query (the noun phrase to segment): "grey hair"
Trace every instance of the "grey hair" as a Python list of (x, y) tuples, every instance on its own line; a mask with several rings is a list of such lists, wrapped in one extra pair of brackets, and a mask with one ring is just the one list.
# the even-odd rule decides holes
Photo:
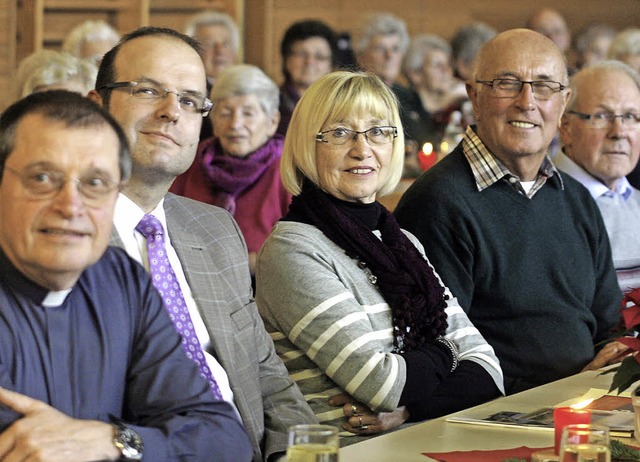
[(475, 22), (459, 28), (451, 40), (452, 56), (454, 60), (460, 60), (468, 65), (474, 61), (481, 47), (488, 41), (497, 35), (497, 31), (493, 28), (486, 24), (481, 22)]
[(107, 110), (99, 106), (88, 98), (77, 93), (64, 90), (52, 90), (33, 93), (15, 102), (0, 115), (0, 179), (4, 171), (5, 162), (14, 149), (17, 127), (22, 119), (29, 114), (39, 114), (46, 119), (59, 122), (70, 128), (80, 127), (84, 128), (99, 126), (103, 124), (109, 125), (115, 133), (119, 142), (119, 165), (122, 181), (126, 181), (130, 176), (132, 165), (129, 144), (125, 133), (119, 124)]
[(81, 59), (66, 52), (59, 52), (51, 50), (41, 50), (31, 54), (22, 60), (17, 70), (14, 81), (14, 95), (16, 99), (31, 94), (40, 87), (66, 82), (74, 79), (79, 81), (83, 87), (85, 96), (94, 86), (98, 69), (93, 63)]
[(594, 23), (596, 24), (591, 24), (579, 31), (574, 40), (574, 50), (580, 53), (588, 51), (592, 43), (600, 37), (605, 37), (613, 39), (616, 35), (616, 30), (612, 27), (606, 24)]
[(609, 59), (623, 60), (628, 55), (635, 55), (640, 54), (640, 28), (628, 28), (617, 34), (614, 39), (609, 49), (608, 56)]
[(81, 23), (70, 31), (65, 38), (61, 49), (77, 57), (81, 57), (81, 50), (83, 45), (88, 42), (99, 41), (111, 41), (114, 47), (120, 39), (120, 34), (114, 28), (104, 21), (100, 20), (91, 20)]
[(582, 76), (599, 72), (621, 72), (629, 76), (635, 83), (640, 92), (640, 74), (637, 72), (630, 66), (620, 61), (614, 60), (604, 60), (586, 67), (577, 73), (571, 78), (570, 83), (571, 93), (565, 109), (565, 114), (569, 111), (574, 109), (577, 103), (579, 84)]
[(373, 37), (380, 35), (397, 35), (400, 39), (400, 45), (402, 53), (405, 53), (409, 45), (409, 36), (405, 22), (397, 16), (387, 13), (379, 13), (370, 17), (369, 19), (362, 27), (360, 35), (354, 46), (356, 54), (362, 54), (368, 47)]
[(237, 54), (240, 44), (240, 36), (238, 26), (232, 17), (225, 13), (211, 10), (194, 15), (187, 23), (183, 32), (190, 37), (196, 37), (196, 32), (198, 27), (213, 26), (223, 26), (229, 31), (231, 38), (231, 47)]
[(227, 67), (216, 79), (216, 81), (211, 91), (210, 98), (214, 106), (221, 100), (232, 96), (236, 96), (254, 94), (259, 97), (261, 107), (267, 116), (272, 116), (279, 108), (279, 89), (275, 83), (257, 66), (246, 64), (239, 64)]
[(451, 47), (447, 41), (440, 37), (434, 34), (420, 34), (412, 40), (403, 61), (403, 68), (405, 71), (417, 71), (421, 70), (424, 64), (426, 52), (432, 50), (444, 51), (450, 58), (451, 54)]

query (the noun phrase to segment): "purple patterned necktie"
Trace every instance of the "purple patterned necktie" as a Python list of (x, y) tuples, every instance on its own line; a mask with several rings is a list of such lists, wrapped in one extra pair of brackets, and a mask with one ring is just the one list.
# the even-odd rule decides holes
[(176, 329), (182, 338), (182, 346), (187, 356), (197, 364), (200, 370), (200, 374), (209, 382), (213, 393), (216, 398), (222, 399), (221, 393), (218, 386), (208, 365), (197, 336), (180, 287), (165, 250), (162, 225), (154, 215), (145, 214), (136, 228), (147, 240), (148, 257), (153, 284), (161, 295), (166, 309)]

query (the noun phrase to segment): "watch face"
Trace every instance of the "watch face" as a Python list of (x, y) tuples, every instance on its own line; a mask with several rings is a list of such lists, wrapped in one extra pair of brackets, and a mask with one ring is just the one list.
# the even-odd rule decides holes
[(140, 447), (142, 443), (140, 436), (133, 430), (131, 428), (125, 427), (123, 432), (121, 433), (124, 444), (131, 447), (131, 448), (135, 449)]
[(142, 459), (143, 448), (144, 446), (141, 437), (132, 429), (124, 425), (118, 425), (117, 437), (114, 439), (114, 443), (121, 453), (125, 460), (138, 461)]

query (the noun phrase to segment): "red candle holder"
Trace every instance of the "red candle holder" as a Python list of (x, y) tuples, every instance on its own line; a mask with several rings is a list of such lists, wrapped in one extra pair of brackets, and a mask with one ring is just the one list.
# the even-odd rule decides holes
[(556, 454), (559, 454), (562, 431), (565, 426), (575, 424), (590, 424), (591, 420), (590, 410), (584, 409), (577, 409), (570, 407), (559, 407), (554, 409), (554, 428), (555, 432), (554, 449)]
[(425, 171), (432, 167), (436, 162), (436, 154), (431, 143), (425, 143), (421, 149), (418, 154), (418, 159), (420, 167), (423, 171)]

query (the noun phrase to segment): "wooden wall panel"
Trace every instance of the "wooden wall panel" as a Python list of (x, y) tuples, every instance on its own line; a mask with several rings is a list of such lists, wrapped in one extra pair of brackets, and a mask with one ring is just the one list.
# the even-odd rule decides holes
[(45, 11), (45, 26), (42, 33), (42, 47), (49, 49), (60, 49), (66, 34), (76, 26), (87, 20), (102, 20), (115, 26), (117, 23), (117, 15), (115, 11), (97, 11), (77, 9), (71, 10), (50, 9)]
[(182, 31), (186, 22), (191, 15), (204, 10), (211, 9), (226, 12), (236, 19), (242, 32), (244, 21), (244, 0), (0, 0), (0, 25), (7, 25), (0, 29), (0, 109), (7, 104), (10, 93), (8, 84), (20, 60), (40, 48), (59, 49), (67, 33), (75, 26), (87, 20), (105, 20), (121, 33), (128, 33), (141, 26), (150, 25), (169, 27)]
[(33, 52), (42, 48), (55, 49), (60, 48), (66, 34), (75, 26), (87, 20), (104, 20), (121, 32), (129, 31), (148, 23), (148, 0), (94, 0), (90, 1), (72, 0), (18, 0), (18, 14), (17, 57), (18, 61)]
[(150, 0), (150, 24), (155, 26), (164, 27), (169, 27), (182, 32), (186, 23), (192, 15), (205, 10), (212, 10), (224, 12), (237, 20), (240, 26), (243, 22), (242, 13), (243, 9), (239, 1), (217, 0)]
[(396, 2), (383, 0), (245, 0), (245, 20), (247, 33), (245, 37), (246, 61), (263, 67), (269, 75), (277, 81), (281, 82), (279, 45), (285, 30), (294, 21), (311, 18), (323, 20), (337, 31), (357, 35), (360, 23), (367, 14), (386, 10), (405, 19), (410, 34), (427, 33), (436, 33), (448, 39), (458, 27), (475, 20), (484, 21), (500, 31), (523, 26), (526, 20), (534, 11), (543, 6), (550, 6), (557, 9), (566, 16), (568, 24), (574, 32), (588, 23), (596, 20), (608, 23), (617, 28), (630, 27), (640, 27), (640, 0), (542, 0), (531, 2), (507, 0), (403, 0)]
[(9, 102), (11, 87), (11, 78), (15, 67), (16, 45), (16, 25), (17, 5), (14, 0), (0, 0), (0, 25), (4, 25), (0, 30), (0, 111), (5, 109)]
[(618, 28), (640, 25), (640, 0), (539, 0), (533, 2), (506, 0), (401, 0), (397, 2), (378, 0), (0, 0), (0, 34), (0, 108), (6, 104), (6, 88), (18, 60), (42, 46), (54, 48), (59, 46), (65, 31), (86, 19), (105, 19), (124, 33), (146, 24), (171, 27), (181, 31), (190, 14), (207, 9), (224, 10), (237, 20), (241, 30), (245, 30), (244, 51), (245, 61), (262, 67), (277, 81), (281, 81), (280, 68), (279, 45), (285, 29), (296, 20), (312, 18), (322, 19), (338, 31), (356, 35), (362, 18), (369, 13), (388, 10), (406, 20), (410, 34), (426, 32), (437, 33), (448, 39), (457, 27), (474, 20), (484, 21), (500, 30), (522, 26), (529, 15), (540, 6), (552, 6), (566, 15), (570, 27), (574, 32), (587, 23), (594, 20), (606, 22)]

